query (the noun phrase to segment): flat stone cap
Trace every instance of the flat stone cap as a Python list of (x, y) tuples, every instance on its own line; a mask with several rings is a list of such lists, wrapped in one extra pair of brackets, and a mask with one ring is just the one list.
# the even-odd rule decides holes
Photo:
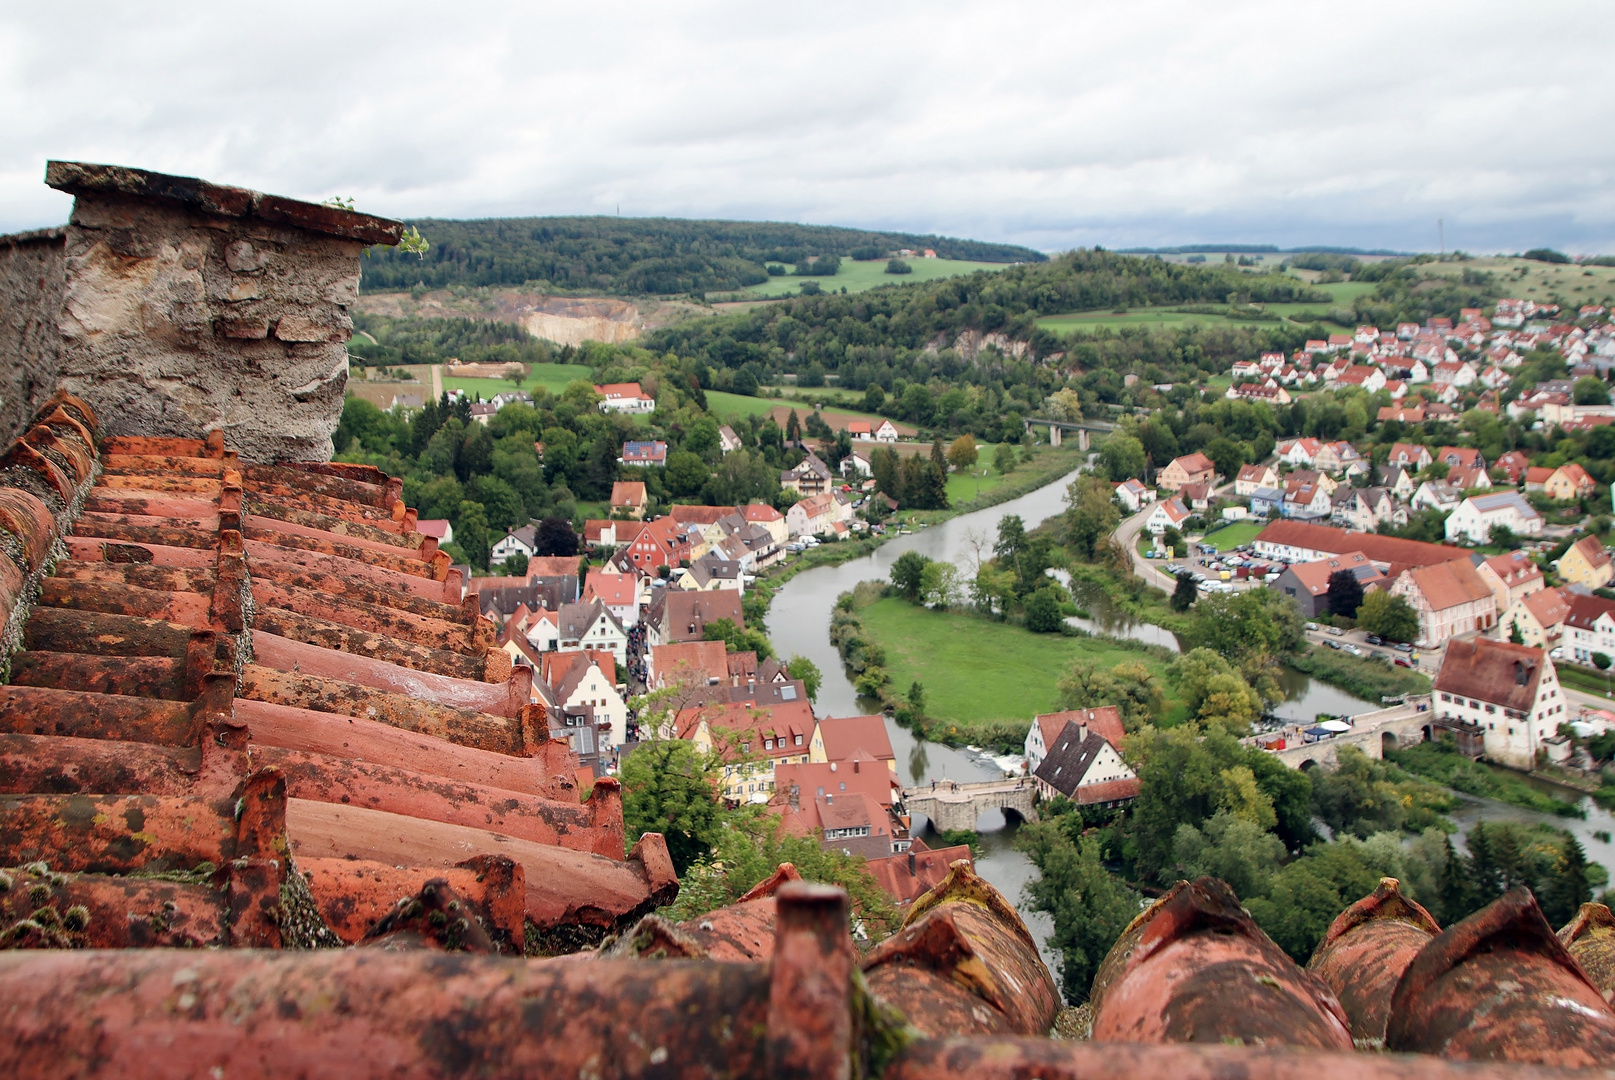
[(48, 161), (45, 180), (48, 186), (77, 195), (112, 194), (174, 201), (208, 213), (226, 217), (251, 218), (373, 244), (397, 245), (403, 232), (403, 222), (210, 182), (196, 178), (175, 176), (130, 167), (61, 161)]

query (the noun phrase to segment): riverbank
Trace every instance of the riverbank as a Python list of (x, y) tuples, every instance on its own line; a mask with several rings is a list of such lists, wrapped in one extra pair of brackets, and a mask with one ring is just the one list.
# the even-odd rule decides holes
[(1457, 791), (1560, 817), (1585, 817), (1585, 813), (1575, 803), (1538, 790), (1522, 776), (1466, 758), (1449, 743), (1423, 743), (1387, 752), (1386, 758), (1403, 770)]
[(1371, 702), (1384, 702), (1388, 699), (1404, 696), (1428, 694), (1431, 689), (1431, 679), (1419, 672), (1374, 660), (1355, 657), (1340, 651), (1311, 646), (1304, 651), (1285, 659), (1289, 667)]
[[(899, 512), (887, 521), (888, 526), (900, 524), (930, 528), (961, 515), (975, 512), (1015, 500), (1061, 480), (1085, 462), (1087, 454), (1073, 447), (1045, 448), (1017, 473), (975, 499), (941, 510)], [(764, 630), (773, 599), (779, 590), (799, 573), (821, 567), (834, 566), (868, 556), (899, 535), (892, 527), (882, 536), (865, 535), (861, 538), (818, 545), (764, 571), (749, 587), (742, 607), (749, 626)]]
[[(1141, 664), (1166, 693), (1165, 673), (1172, 654), (1137, 642), (1079, 634), (1037, 634), (1019, 625), (968, 612), (933, 610), (884, 593), (882, 583), (868, 582), (843, 595), (832, 618), (831, 635), (848, 674), (865, 696), (886, 702), (922, 737), (956, 746), (974, 744), (1002, 754), (1019, 753), (1032, 717), (1060, 709), (1059, 679), (1075, 660), (1091, 661), (1106, 671), (1126, 662)], [(918, 712), (909, 693), (916, 682), (922, 687)], [(1180, 710), (1168, 692), (1167, 715)]]

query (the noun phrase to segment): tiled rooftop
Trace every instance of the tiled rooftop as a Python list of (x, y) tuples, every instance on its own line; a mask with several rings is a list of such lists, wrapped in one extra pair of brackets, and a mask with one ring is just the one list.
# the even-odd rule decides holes
[[(0, 491), (0, 574), (15, 651), (0, 704), (0, 865), (43, 864), (62, 907), (89, 907), (83, 940), (104, 947), (162, 944), (278, 946), (361, 940), (395, 916), (393, 906), (440, 878), (478, 918), (468, 923), (501, 950), (521, 952), (531, 934), (599, 938), (671, 896), (677, 884), (658, 836), (624, 859), (622, 803), (614, 780), (601, 780), (582, 803), (569, 750), (551, 740), (543, 707), (529, 704), (530, 671), (514, 669), (434, 540), (417, 533), (396, 482), (367, 467), (324, 464), (242, 465), (220, 440), (98, 438), (90, 407), (61, 394), (13, 449)], [(127, 874), (177, 874), (186, 880), (134, 885)], [(127, 918), (110, 910), (126, 896)]]

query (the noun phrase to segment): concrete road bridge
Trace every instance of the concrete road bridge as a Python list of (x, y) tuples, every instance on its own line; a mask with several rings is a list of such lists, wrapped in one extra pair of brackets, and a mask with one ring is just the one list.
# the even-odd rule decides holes
[(902, 790), (903, 803), (908, 813), (925, 815), (938, 831), (974, 830), (981, 814), (989, 810), (1013, 811), (1026, 821), (1035, 821), (1036, 781), (1031, 776), (966, 784), (944, 780)]
[(1432, 740), (1438, 736), (1435, 730), (1436, 715), (1430, 707), (1430, 697), (1426, 695), (1410, 698), (1404, 703), (1384, 709), (1347, 718), (1354, 730), (1307, 743), (1300, 732), (1316, 724), (1293, 725), (1280, 732), (1265, 733), (1261, 738), (1268, 739), (1280, 734), (1286, 736), (1287, 748), (1271, 752), (1291, 767), (1303, 770), (1318, 766), (1332, 769), (1338, 766), (1338, 753), (1342, 746), (1354, 746), (1372, 759), (1383, 759), (1385, 750)]
[(1031, 431), (1034, 426), (1048, 428), (1050, 445), (1057, 447), (1062, 445), (1063, 432), (1078, 432), (1080, 450), (1089, 450), (1091, 433), (1108, 433), (1115, 430), (1115, 425), (1107, 422), (1097, 421), (1064, 422), (1048, 419), (1028, 418), (1023, 421), (1025, 430)]

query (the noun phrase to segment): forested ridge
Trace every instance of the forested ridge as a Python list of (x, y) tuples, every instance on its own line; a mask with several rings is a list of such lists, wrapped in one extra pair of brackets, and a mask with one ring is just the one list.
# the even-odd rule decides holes
[(901, 248), (934, 250), (940, 258), (990, 262), (1041, 262), (1047, 256), (1030, 248), (956, 238), (785, 223), (594, 216), (411, 221), (432, 244), (424, 257), (376, 246), (366, 251), (363, 289), (373, 292), (466, 285), (524, 285), (552, 292), (622, 295), (672, 295), (737, 289), (767, 281), (766, 262), (797, 264), (812, 256), (876, 259)]

